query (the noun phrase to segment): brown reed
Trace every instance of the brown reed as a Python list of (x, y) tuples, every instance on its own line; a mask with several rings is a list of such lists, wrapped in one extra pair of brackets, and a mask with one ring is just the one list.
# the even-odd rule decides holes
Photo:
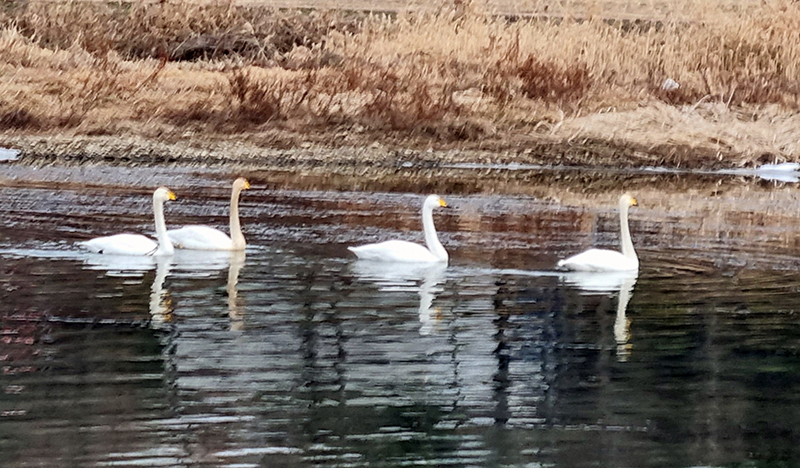
[[(708, 130), (701, 140), (734, 122), (790, 119), (799, 108), (800, 4), (787, 0), (741, 3), (669, 0), (656, 17), (620, 22), (612, 14), (593, 15), (590, 2), (581, 16), (567, 14), (509, 17), (473, 3), (445, 2), (433, 10), (403, 11), (391, 15), (343, 11), (276, 10), (256, 4), (167, 2), (154, 3), (58, 2), (4, 2), (0, 19), (0, 131), (69, 131), (81, 134), (132, 132), (156, 136), (177, 135), (190, 130), (223, 135), (289, 128), (297, 132), (389, 134), (410, 139), (421, 136), (443, 144), (505, 138), (513, 134), (557, 136), (576, 135), (652, 143), (658, 124), (674, 141), (682, 130), (693, 135), (681, 144), (703, 144), (695, 140), (702, 126)], [(753, 156), (762, 149), (748, 147), (748, 137), (773, 141), (766, 150), (787, 158), (795, 154), (797, 133), (767, 136), (768, 130), (740, 130), (727, 144)], [(643, 108), (649, 108), (648, 119), (663, 120), (642, 130), (621, 121)], [(680, 84), (676, 90), (661, 87), (668, 78)], [(721, 134), (713, 145), (725, 147)]]

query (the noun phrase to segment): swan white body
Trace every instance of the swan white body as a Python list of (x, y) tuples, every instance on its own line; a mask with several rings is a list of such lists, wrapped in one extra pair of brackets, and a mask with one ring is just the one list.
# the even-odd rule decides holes
[(558, 262), (557, 266), (576, 271), (638, 271), (639, 263), (631, 238), (628, 222), (628, 208), (637, 204), (636, 200), (628, 194), (624, 194), (620, 198), (619, 204), (621, 233), (621, 246), (622, 252), (602, 249), (591, 249)]
[(167, 231), (168, 236), (174, 245), (179, 249), (200, 250), (221, 250), (232, 251), (245, 250), (246, 242), (241, 229), (238, 206), (241, 191), (250, 188), (249, 182), (243, 178), (238, 178), (233, 184), (230, 205), (230, 215), (229, 222), (230, 236), (219, 230), (205, 225), (192, 225)]
[(155, 241), (141, 234), (126, 234), (128, 233), (97, 238), (79, 243), (92, 252), (113, 255), (136, 255), (140, 256), (149, 255), (154, 255), (158, 248), (159, 244)]
[(558, 266), (577, 271), (586, 271), (590, 272), (607, 271), (633, 271), (638, 270), (638, 258), (628, 258), (620, 252), (603, 249), (591, 249), (558, 262)]
[(157, 241), (140, 234), (120, 234), (96, 238), (78, 243), (92, 252), (103, 254), (114, 255), (157, 256), (170, 255), (174, 254), (174, 248), (167, 235), (163, 210), (164, 201), (177, 199), (175, 194), (167, 188), (161, 187), (153, 193), (153, 204)]
[(395, 240), (349, 248), (360, 260), (365, 260), (389, 262), (404, 262), (421, 263), (448, 262), (449, 256), (439, 240), (433, 222), (432, 212), (435, 207), (447, 207), (446, 202), (440, 197), (436, 195), (430, 195), (425, 199), (422, 209), (422, 217), (426, 246), (405, 241)]

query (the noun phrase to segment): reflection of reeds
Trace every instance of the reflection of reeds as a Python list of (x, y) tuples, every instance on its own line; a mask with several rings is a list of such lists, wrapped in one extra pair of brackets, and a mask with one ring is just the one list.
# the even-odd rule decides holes
[[(800, 71), (795, 64), (800, 52), (800, 5), (791, 1), (722, 3), (668, 0), (652, 20), (615, 21), (607, 2), (583, 3), (580, 12), (568, 10), (512, 21), (474, 4), (457, 2), (432, 10), (405, 11), (392, 16), (330, 11), (275, 10), (254, 5), (173, 3), (29, 2), (9, 3), (0, 10), (0, 74), (0, 128), (75, 128), (85, 134), (115, 133), (120, 130), (159, 135), (187, 127), (220, 132), (256, 131), (284, 126), (294, 129), (347, 128), (369, 131), (394, 130), (448, 141), (481, 139), (522, 129), (636, 140), (642, 131), (625, 127), (643, 103), (663, 110), (645, 115), (642, 125), (676, 128), (675, 135), (707, 125), (706, 134), (719, 133), (720, 127), (742, 120), (756, 121), (798, 109)], [(740, 131), (711, 143), (723, 152), (738, 148)], [(793, 154), (793, 139), (769, 143), (778, 154)], [(664, 90), (660, 85), (669, 77), (681, 84), (676, 90)], [(617, 12), (621, 18), (630, 16), (622, 4)], [(540, 1), (530, 11), (546, 11)], [(683, 120), (667, 109), (680, 109)], [(764, 130), (748, 131), (760, 137)]]

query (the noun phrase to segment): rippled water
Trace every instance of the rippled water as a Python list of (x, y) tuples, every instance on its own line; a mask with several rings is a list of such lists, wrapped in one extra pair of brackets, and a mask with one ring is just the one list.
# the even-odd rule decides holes
[[(249, 174), (254, 189), (243, 194), (241, 208), (249, 246), (245, 254), (179, 254), (167, 260), (115, 259), (80, 252), (75, 241), (120, 231), (152, 232), (149, 196), (156, 185), (170, 185), (180, 198), (166, 207), (168, 225), (199, 222), (225, 227), (231, 175), (185, 169), (58, 168), (4, 167), (0, 175), (0, 322), (0, 464), (7, 466), (521, 466), (590, 467), (793, 466), (800, 462), (797, 440), (800, 423), (800, 277), (796, 231), (800, 215), (793, 186), (734, 178), (689, 179), (665, 175), (599, 177), (533, 173), (502, 181), (487, 171), (484, 184), (464, 185), (458, 173), (432, 187), (424, 174), (388, 185), (345, 177), (324, 180), (277, 173)], [(435, 189), (445, 195), (452, 208), (435, 213), (436, 224), (453, 261), (447, 268), (384, 268), (353, 261), (345, 247), (395, 236), (420, 241), (418, 209), (423, 193)], [(618, 230), (614, 199), (623, 187), (630, 188), (642, 204), (631, 212), (632, 233), (643, 265), (638, 278), (566, 275), (553, 271), (554, 261), (592, 245), (615, 246)]]

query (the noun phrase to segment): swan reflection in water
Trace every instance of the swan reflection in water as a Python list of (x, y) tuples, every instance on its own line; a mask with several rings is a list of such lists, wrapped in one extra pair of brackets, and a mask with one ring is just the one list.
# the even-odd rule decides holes
[(238, 292), (237, 286), (240, 272), (245, 262), (245, 251), (235, 251), (230, 253), (230, 261), (228, 269), (228, 274), (226, 288), (228, 311), (230, 322), (230, 331), (240, 331), (244, 329), (244, 309), (243, 305), (239, 303)]
[(173, 307), (169, 292), (164, 286), (165, 281), (171, 272), (172, 256), (141, 256), (117, 255), (87, 254), (83, 259), (84, 269), (105, 271), (106, 275), (112, 277), (135, 278), (141, 277), (143, 279), (148, 271), (155, 269), (155, 275), (150, 289), (149, 304), (149, 312), (152, 327), (158, 328), (171, 321)]
[(169, 292), (164, 286), (165, 279), (170, 274), (170, 258), (156, 257), (156, 272), (151, 289), (149, 310), (151, 319), (151, 326), (158, 327), (165, 323), (171, 322), (173, 309), (172, 302)]
[(630, 338), (630, 322), (626, 315), (627, 306), (632, 296), (634, 287), (639, 273), (635, 271), (620, 271), (618, 272), (572, 272), (563, 274), (561, 279), (564, 284), (577, 288), (584, 295), (601, 295), (618, 293), (618, 301), (614, 326), (614, 336), (617, 347), (617, 359), (621, 362), (625, 362), (629, 358), (632, 347), (629, 342)]
[(428, 335), (434, 332), (441, 318), (440, 308), (433, 308), (433, 302), (437, 294), (443, 291), (441, 285), (444, 281), (447, 267), (446, 263), (413, 264), (407, 263), (389, 263), (369, 261), (357, 261), (351, 264), (351, 271), (359, 280), (374, 283), (379, 286), (379, 290), (385, 292), (416, 292), (419, 296), (418, 316), (421, 325), (419, 331), (420, 335)]
[(182, 250), (176, 252), (174, 256), (142, 257), (119, 255), (109, 255), (89, 254), (83, 258), (84, 268), (92, 270), (104, 270), (109, 277), (144, 277), (146, 272), (155, 269), (155, 274), (151, 288), (149, 306), (151, 325), (157, 328), (171, 321), (174, 308), (169, 291), (165, 286), (166, 278), (172, 276), (195, 278), (209, 277), (226, 268), (228, 269), (226, 289), (228, 313), (231, 323), (231, 330), (242, 330), (244, 312), (238, 301), (238, 292), (237, 287), (239, 275), (245, 261), (245, 251), (216, 251), (206, 252)]

